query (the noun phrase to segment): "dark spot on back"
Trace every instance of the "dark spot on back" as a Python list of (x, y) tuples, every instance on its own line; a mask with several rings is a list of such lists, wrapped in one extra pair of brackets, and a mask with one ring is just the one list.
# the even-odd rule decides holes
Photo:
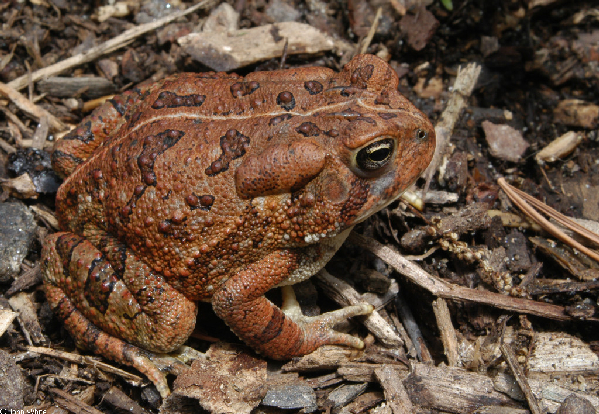
[(205, 173), (209, 176), (213, 176), (218, 174), (227, 170), (231, 161), (241, 157), (246, 153), (246, 150), (250, 143), (250, 137), (245, 136), (235, 129), (230, 129), (220, 139), (220, 144), (222, 152), (218, 159), (213, 162), (210, 166), (206, 168)]
[(288, 120), (292, 118), (292, 115), (288, 114), (284, 114), (272, 118), (269, 122), (269, 126), (274, 126), (280, 123)]
[(352, 74), (350, 78), (351, 85), (357, 87), (357, 88), (366, 89), (368, 81), (372, 76), (374, 70), (374, 66), (370, 64), (356, 69)]
[(291, 92), (285, 91), (278, 94), (277, 99), (277, 104), (283, 108), (288, 111), (292, 110), (295, 106), (295, 100), (294, 96)]
[(173, 108), (182, 107), (198, 107), (202, 105), (205, 101), (206, 95), (193, 94), (187, 95), (178, 95), (172, 92), (168, 91), (162, 91), (159, 95), (155, 102), (151, 105), (153, 109)]
[(306, 81), (304, 84), (305, 89), (309, 92), (310, 95), (315, 95), (321, 93), (323, 90), (323, 86), (320, 82), (316, 81)]
[(237, 98), (243, 96), (249, 95), (259, 88), (260, 84), (256, 81), (249, 82), (237, 82), (232, 84), (230, 88), (231, 93), (234, 98)]
[(310, 122), (304, 122), (297, 128), (296, 129), (297, 132), (301, 134), (305, 137), (312, 137), (319, 136), (321, 131), (319, 127), (315, 124)]

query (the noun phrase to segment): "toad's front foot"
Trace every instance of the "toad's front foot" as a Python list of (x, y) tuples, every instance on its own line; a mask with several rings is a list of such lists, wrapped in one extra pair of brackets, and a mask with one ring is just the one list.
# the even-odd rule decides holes
[(267, 257), (260, 263), (253, 264), (232, 278), (228, 279), (214, 295), (212, 301), (214, 310), (243, 341), (266, 357), (282, 360), (311, 353), (322, 345), (344, 345), (362, 349), (364, 345), (361, 339), (332, 330), (332, 326), (353, 316), (370, 314), (374, 308), (368, 304), (351, 306), (315, 317), (307, 317), (302, 314), (291, 288), (283, 288), (284, 302), (281, 310), (263, 296), (266, 291), (286, 279), (290, 271), (298, 262), (293, 252), (278, 251)]
[(321, 344), (314, 347), (326, 344), (344, 345), (359, 349), (365, 348), (362, 340), (355, 336), (339, 332), (333, 329), (334, 326), (345, 321), (351, 317), (371, 314), (374, 309), (372, 305), (365, 303), (345, 307), (334, 311), (311, 317), (303, 314), (300, 306), (296, 299), (294, 291), (292, 286), (281, 286), (283, 304), (281, 309), (285, 315), (298, 325), (303, 330), (306, 337), (313, 337), (313, 341)]

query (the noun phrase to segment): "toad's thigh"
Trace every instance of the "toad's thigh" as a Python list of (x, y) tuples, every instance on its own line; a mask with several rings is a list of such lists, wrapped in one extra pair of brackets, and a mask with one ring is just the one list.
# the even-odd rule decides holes
[[(43, 252), (43, 274), (49, 303), (62, 320), (68, 317), (57, 311), (65, 300), (76, 307), (88, 320), (102, 331), (143, 348), (156, 352), (168, 352), (182, 345), (195, 327), (196, 305), (170, 286), (164, 278), (135, 257), (130, 250), (106, 234), (101, 237), (100, 250), (83, 237), (70, 233), (57, 233), (47, 237)], [(76, 338), (79, 343), (90, 343), (90, 338)]]

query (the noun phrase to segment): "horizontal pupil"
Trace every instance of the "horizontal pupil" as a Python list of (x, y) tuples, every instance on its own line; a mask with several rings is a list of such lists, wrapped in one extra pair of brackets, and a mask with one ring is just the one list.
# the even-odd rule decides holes
[(375, 150), (370, 153), (370, 157), (372, 161), (379, 162), (385, 160), (389, 154), (389, 149), (387, 148), (380, 148)]

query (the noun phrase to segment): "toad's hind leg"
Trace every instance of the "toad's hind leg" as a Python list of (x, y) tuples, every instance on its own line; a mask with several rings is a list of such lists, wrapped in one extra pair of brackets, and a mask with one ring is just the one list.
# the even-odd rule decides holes
[(72, 130), (56, 143), (52, 155), (52, 165), (54, 169), (60, 176), (65, 177), (71, 175), (76, 168), (90, 157), (97, 148), (109, 139), (111, 133), (117, 129), (123, 122), (127, 121), (124, 116), (126, 112), (138, 102), (147, 88), (142, 87), (130, 90), (107, 101), (83, 119), (78, 127)]
[(132, 253), (109, 236), (105, 235), (98, 239), (101, 251), (86, 239), (71, 233), (57, 233), (47, 237), (42, 254), (43, 274), (47, 298), (51, 307), (64, 324), (79, 346), (87, 348), (105, 357), (134, 367), (146, 375), (156, 386), (164, 398), (169, 392), (165, 377), (151, 360), (152, 355), (139, 348), (159, 353), (170, 352), (182, 345), (191, 333), (195, 325), (196, 305), (166, 283), (163, 277), (155, 273), (132, 255)]

